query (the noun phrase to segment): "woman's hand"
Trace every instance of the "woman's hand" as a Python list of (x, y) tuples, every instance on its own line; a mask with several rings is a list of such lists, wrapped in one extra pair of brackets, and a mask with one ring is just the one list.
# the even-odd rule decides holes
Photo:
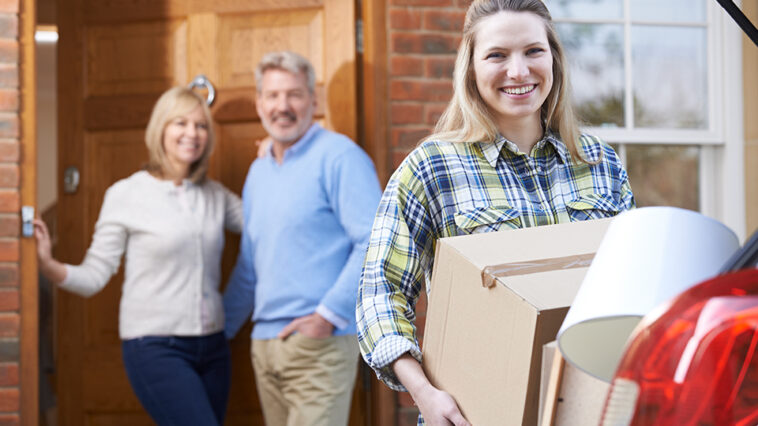
[(268, 136), (263, 139), (259, 140), (258, 139), (255, 143), (257, 147), (257, 157), (255, 158), (260, 158), (265, 157), (269, 150), (273, 142), (272, 138)]
[(428, 380), (419, 362), (408, 354), (404, 354), (394, 362), (393, 369), (400, 381), (409, 391), (424, 418), (427, 425), (434, 426), (446, 426), (450, 425), (461, 426), (472, 426), (469, 422), (464, 418), (455, 401), (448, 393), (434, 387)]
[(426, 424), (432, 426), (443, 425), (470, 426), (470, 424), (462, 415), (454, 399), (448, 393), (436, 388), (430, 384), (424, 388), (412, 395), (425, 420)]
[(64, 265), (52, 257), (52, 244), (49, 231), (45, 223), (39, 219), (33, 220), (34, 230), (34, 235), (37, 242), (37, 252), (39, 268), (43, 275), (53, 283), (58, 284), (64, 281), (66, 276), (66, 270)]
[(33, 219), (34, 235), (37, 242), (37, 250), (38, 260), (42, 263), (49, 261), (52, 257), (52, 246), (51, 239), (48, 228), (45, 223), (45, 222), (40, 219)]

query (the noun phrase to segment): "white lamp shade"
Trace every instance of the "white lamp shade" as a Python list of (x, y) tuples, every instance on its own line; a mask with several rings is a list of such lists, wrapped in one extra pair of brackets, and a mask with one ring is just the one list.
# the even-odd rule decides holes
[(717, 221), (692, 211), (670, 207), (649, 207), (624, 212), (612, 220), (570, 309), (558, 333), (558, 344), (564, 358), (580, 369), (602, 380), (611, 382), (629, 336), (641, 318), (658, 305), (668, 300), (701, 281), (715, 276), (726, 261), (739, 247), (738, 238), (729, 228)]

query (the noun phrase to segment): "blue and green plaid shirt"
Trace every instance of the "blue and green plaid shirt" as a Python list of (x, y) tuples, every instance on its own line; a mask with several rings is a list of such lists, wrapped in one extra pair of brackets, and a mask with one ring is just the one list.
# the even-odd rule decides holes
[(365, 361), (376, 371), (378, 378), (396, 390), (405, 390), (389, 366), (405, 352), (422, 361), (415, 326), (415, 305), (424, 281), (430, 282), (436, 241), (440, 238), (475, 233), (496, 231), (608, 217), (634, 207), (635, 203), (626, 172), (614, 150), (596, 137), (582, 134), (580, 151), (591, 164), (571, 160), (566, 144), (549, 134), (534, 146), (530, 156), (520, 152), (514, 143), (501, 137), (495, 142), (465, 143), (425, 142), (410, 153), (393, 175), (384, 192), (373, 227), (358, 294), (357, 317), (360, 348)]

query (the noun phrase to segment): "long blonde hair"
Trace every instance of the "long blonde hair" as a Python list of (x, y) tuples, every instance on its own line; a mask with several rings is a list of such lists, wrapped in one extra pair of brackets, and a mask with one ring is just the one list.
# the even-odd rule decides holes
[(189, 167), (188, 179), (197, 184), (205, 179), (209, 164), (209, 158), (212, 152), (215, 141), (215, 136), (213, 128), (213, 123), (210, 111), (204, 99), (197, 93), (187, 88), (181, 87), (175, 87), (163, 93), (154, 106), (145, 134), (145, 141), (149, 154), (149, 159), (146, 170), (163, 177), (169, 165), (163, 144), (163, 134), (168, 123), (178, 117), (188, 114), (199, 106), (202, 108), (204, 116), (208, 124), (208, 140), (202, 156)]
[(586, 162), (579, 152), (579, 125), (570, 102), (571, 92), (568, 75), (568, 69), (562, 46), (555, 30), (550, 14), (542, 0), (474, 0), (467, 10), (463, 31), (463, 35), (456, 59), (453, 78), (453, 96), (446, 109), (438, 121), (433, 134), (423, 140), (441, 140), (453, 142), (495, 141), (499, 133), (489, 109), (477, 89), (473, 65), (473, 55), (477, 25), (482, 19), (503, 11), (514, 12), (530, 12), (540, 17), (544, 23), (553, 61), (553, 85), (541, 109), (541, 119), (545, 124), (547, 129), (559, 135), (568, 148), (573, 158)]

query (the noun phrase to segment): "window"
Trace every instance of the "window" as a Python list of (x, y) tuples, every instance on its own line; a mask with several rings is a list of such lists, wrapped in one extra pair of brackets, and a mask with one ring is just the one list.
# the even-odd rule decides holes
[(587, 125), (586, 131), (597, 135), (613, 145), (626, 165), (639, 206), (668, 205), (700, 211), (725, 223), (743, 239), (745, 230), (741, 74), (741, 32), (714, 0), (546, 0), (565, 48), (570, 68), (575, 109)]

